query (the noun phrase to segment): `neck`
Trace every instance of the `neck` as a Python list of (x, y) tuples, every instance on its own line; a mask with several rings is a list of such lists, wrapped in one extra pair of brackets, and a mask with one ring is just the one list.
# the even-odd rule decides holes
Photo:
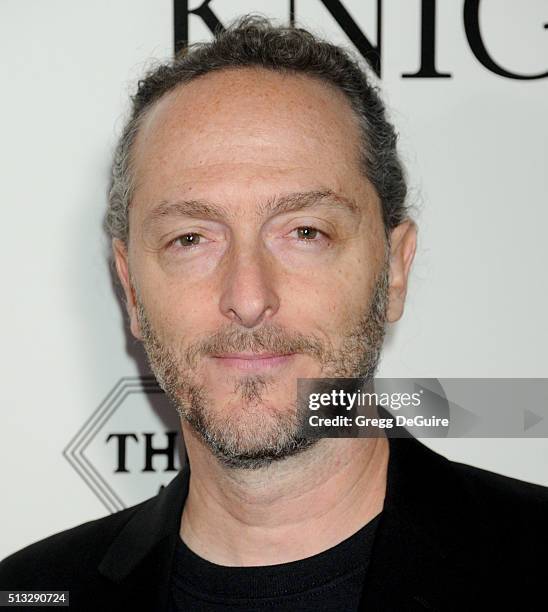
[(233, 469), (222, 465), (203, 444), (184, 421), (183, 432), (191, 470), (188, 494), (182, 515), (180, 533), (182, 539), (192, 551), (211, 562), (227, 566), (254, 566), (280, 564), (305, 558), (329, 549), (352, 535), (382, 511), (385, 496), (389, 448), (387, 438), (323, 439), (306, 451), (257, 470)]

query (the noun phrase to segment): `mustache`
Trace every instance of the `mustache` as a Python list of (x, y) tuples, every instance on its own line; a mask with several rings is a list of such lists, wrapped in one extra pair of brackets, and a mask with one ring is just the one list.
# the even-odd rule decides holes
[(204, 339), (189, 346), (186, 352), (187, 363), (191, 367), (195, 367), (200, 357), (222, 353), (239, 352), (246, 352), (257, 353), (262, 352), (285, 353), (308, 353), (322, 360), (328, 352), (324, 343), (314, 335), (305, 335), (298, 332), (290, 333), (282, 327), (272, 324), (249, 332), (244, 330), (230, 327), (221, 329)]

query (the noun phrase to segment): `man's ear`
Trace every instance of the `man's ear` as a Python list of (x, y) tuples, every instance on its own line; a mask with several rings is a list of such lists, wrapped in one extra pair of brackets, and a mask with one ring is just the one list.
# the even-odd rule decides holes
[(130, 322), (130, 329), (135, 338), (142, 340), (141, 332), (137, 314), (137, 306), (135, 290), (132, 285), (129, 270), (127, 246), (123, 241), (117, 238), (113, 238), (112, 243), (112, 247), (117, 273), (124, 290), (126, 301), (126, 306)]
[(400, 319), (403, 313), (409, 274), (416, 250), (417, 238), (417, 225), (409, 219), (404, 221), (391, 231), (391, 242), (389, 266), (390, 270), (390, 275), (389, 298), (387, 310), (387, 320), (391, 323)]

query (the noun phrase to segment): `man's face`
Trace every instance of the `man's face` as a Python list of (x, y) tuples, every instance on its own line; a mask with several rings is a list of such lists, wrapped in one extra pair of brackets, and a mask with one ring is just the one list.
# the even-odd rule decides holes
[(144, 342), (153, 372), (184, 418), (220, 460), (233, 467), (257, 467), (302, 451), (314, 443), (301, 436), (296, 407), (296, 382), (298, 378), (370, 376), (374, 372), (382, 343), (386, 318), (399, 318), (402, 304), (390, 304), (391, 290), (403, 300), (401, 288), (392, 289), (379, 200), (358, 166), (359, 130), (344, 95), (309, 77), (249, 69), (216, 72), (200, 78), (165, 96), (148, 112), (133, 149), (137, 184), (130, 210), (130, 233), (127, 249), (115, 240), (116, 264), (126, 292), (133, 334)]

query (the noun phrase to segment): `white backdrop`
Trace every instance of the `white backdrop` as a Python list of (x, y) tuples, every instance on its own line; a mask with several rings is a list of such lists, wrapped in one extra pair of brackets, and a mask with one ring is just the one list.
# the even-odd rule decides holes
[[(172, 478), (178, 463), (150, 450), (175, 443), (167, 432), (179, 429), (171, 410), (148, 382), (141, 386), (135, 377), (146, 374), (138, 347), (124, 332), (124, 317), (111, 283), (107, 261), (107, 241), (101, 229), (110, 154), (127, 108), (127, 96), (151, 58), (164, 59), (173, 52), (173, 8), (171, 0), (48, 0), (3, 0), (0, 6), (0, 42), (2, 59), (1, 138), (2, 272), (2, 407), (0, 437), (3, 494), (0, 558), (35, 540), (146, 499)], [(412, 186), (411, 201), (419, 206), (419, 245), (404, 318), (392, 329), (378, 375), (397, 377), (547, 377), (548, 228), (548, 78), (521, 80), (496, 75), (478, 61), (468, 43), (463, 24), (463, 0), (437, 0), (436, 67), (452, 78), (402, 78), (403, 73), (416, 73), (420, 64), (421, 4), (420, 0), (383, 0), (382, 5), (382, 89), (397, 127)], [(485, 47), (496, 62), (513, 73), (534, 74), (548, 71), (548, 2), (544, 0), (481, 0), (479, 19)], [(426, 443), (449, 457), (519, 478), (548, 485), (548, 439), (439, 440)], [(294, 1), (297, 22), (348, 46), (350, 40), (327, 9), (337, 2)], [(287, 22), (290, 2), (212, 0), (209, 5), (222, 22), (253, 9)], [(377, 0), (347, 0), (342, 4), (373, 44), (377, 42)], [(199, 15), (189, 15), (190, 41), (212, 36)], [(188, 0), (189, 10), (204, 2)]]

